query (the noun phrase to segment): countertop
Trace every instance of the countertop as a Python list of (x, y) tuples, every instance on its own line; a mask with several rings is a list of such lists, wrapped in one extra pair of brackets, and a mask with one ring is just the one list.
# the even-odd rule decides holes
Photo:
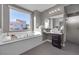
[(44, 33), (49, 34), (58, 34), (62, 35), (64, 33), (58, 32), (48, 32), (44, 31)]

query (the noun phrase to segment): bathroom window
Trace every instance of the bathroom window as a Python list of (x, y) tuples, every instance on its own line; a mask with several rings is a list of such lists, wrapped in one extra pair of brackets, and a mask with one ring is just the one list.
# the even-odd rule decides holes
[(31, 23), (30, 25), (31, 18), (31, 14), (26, 12), (27, 11), (21, 11), (18, 9), (16, 9), (10, 8), (9, 11), (10, 18), (9, 16), (10, 19), (9, 24), (9, 31), (27, 31), (31, 30)]

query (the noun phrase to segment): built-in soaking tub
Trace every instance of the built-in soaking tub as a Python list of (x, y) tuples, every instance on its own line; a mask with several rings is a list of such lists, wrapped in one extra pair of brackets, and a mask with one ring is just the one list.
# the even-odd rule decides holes
[(6, 38), (6, 33), (3, 33), (2, 37), (1, 35), (0, 38), (0, 54), (3, 55), (8, 55), (6, 54), (10, 55), (15, 54), (20, 54), (26, 51), (28, 51), (28, 50), (33, 48), (42, 43), (44, 42), (42, 42), (42, 38), (41, 34), (37, 34), (32, 32), (14, 32), (12, 33), (8, 33), (11, 34), (15, 34), (17, 37), (17, 39), (11, 40), (6, 39), (5, 36)]

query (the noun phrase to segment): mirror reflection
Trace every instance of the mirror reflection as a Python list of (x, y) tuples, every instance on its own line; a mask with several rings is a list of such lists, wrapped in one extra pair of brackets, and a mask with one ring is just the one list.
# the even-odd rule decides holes
[(62, 17), (54, 18), (56, 17), (50, 17), (47, 19), (45, 19), (45, 29), (49, 29), (49, 31), (55, 32), (56, 31), (57, 32), (58, 31), (62, 33), (63, 33), (64, 27), (64, 18)]

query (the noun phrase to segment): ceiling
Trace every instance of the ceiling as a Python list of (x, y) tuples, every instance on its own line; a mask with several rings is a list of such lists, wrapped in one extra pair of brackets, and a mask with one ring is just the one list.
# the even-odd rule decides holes
[(41, 12), (45, 10), (55, 6), (57, 4), (16, 4), (19, 6), (32, 11), (37, 10)]

